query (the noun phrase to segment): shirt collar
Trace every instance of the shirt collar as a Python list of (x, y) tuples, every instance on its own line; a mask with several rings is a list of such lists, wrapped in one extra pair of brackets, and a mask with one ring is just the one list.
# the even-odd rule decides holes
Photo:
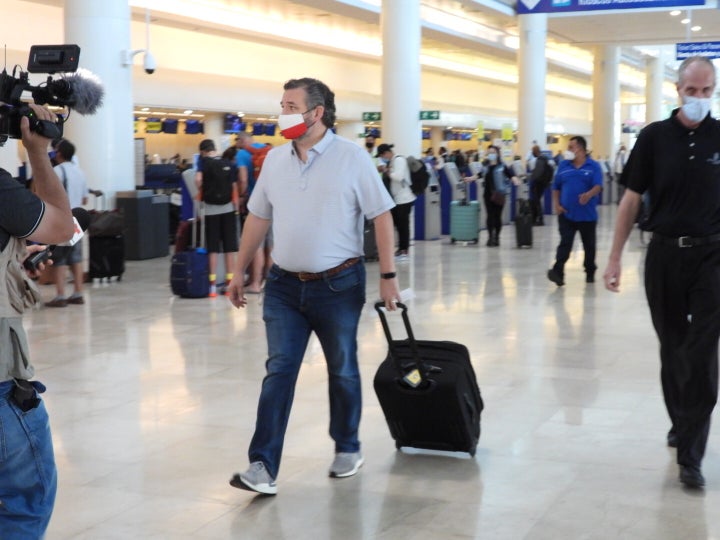
[[(334, 140), (335, 136), (331, 129), (327, 129), (322, 139), (319, 141), (312, 147), (308, 151), (308, 153), (312, 151), (321, 154), (327, 149)], [(298, 154), (293, 141), (292, 148), (292, 153), (296, 155)]]
[(695, 131), (707, 129), (714, 120), (710, 114), (705, 117), (697, 127), (693, 128), (689, 128), (682, 124), (680, 120), (676, 117), (681, 108), (677, 108), (672, 111), (670, 119), (673, 125), (681, 130), (685, 133), (692, 131)]

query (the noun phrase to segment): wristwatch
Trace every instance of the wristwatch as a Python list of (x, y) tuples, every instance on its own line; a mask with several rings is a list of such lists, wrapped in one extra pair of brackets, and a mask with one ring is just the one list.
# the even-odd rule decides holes
[(392, 279), (396, 277), (396, 272), (388, 272), (386, 273), (381, 273), (380, 276), (383, 279)]

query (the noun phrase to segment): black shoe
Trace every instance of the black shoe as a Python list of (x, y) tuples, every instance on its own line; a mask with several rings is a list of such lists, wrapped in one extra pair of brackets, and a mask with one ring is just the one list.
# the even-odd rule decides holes
[(678, 438), (676, 433), (672, 429), (668, 432), (667, 437), (667, 446), (673, 448), (677, 448), (678, 444)]
[(705, 486), (705, 480), (699, 468), (699, 467), (680, 465), (679, 479), (687, 488), (698, 489)]
[(563, 276), (558, 273), (553, 267), (552, 269), (548, 270), (547, 275), (548, 279), (553, 282), (559, 287), (564, 285)]

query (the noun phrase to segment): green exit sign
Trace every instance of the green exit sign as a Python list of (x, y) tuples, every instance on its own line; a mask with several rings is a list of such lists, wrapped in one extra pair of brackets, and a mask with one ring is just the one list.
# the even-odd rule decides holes
[(381, 112), (363, 112), (362, 115), (362, 121), (367, 122), (380, 121), (382, 116)]
[(432, 110), (430, 111), (420, 111), (420, 120), (439, 120), (440, 118), (440, 111), (438, 110)]

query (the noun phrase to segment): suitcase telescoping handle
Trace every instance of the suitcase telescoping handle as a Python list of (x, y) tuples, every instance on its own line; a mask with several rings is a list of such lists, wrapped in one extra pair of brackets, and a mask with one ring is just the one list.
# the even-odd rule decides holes
[(379, 315), (385, 336), (388, 343), (389, 353), (395, 365), (398, 372), (404, 379), (409, 384), (414, 387), (418, 386), (425, 380), (428, 371), (419, 354), (416, 341), (414, 336), (407, 312), (409, 308), (403, 303), (399, 302), (395, 305), (401, 310), (401, 314), (408, 338), (408, 342), (415, 362), (416, 368), (409, 373), (406, 373), (394, 348), (394, 343), (388, 323), (386, 314), (384, 308), (384, 302), (376, 302), (374, 306)]

